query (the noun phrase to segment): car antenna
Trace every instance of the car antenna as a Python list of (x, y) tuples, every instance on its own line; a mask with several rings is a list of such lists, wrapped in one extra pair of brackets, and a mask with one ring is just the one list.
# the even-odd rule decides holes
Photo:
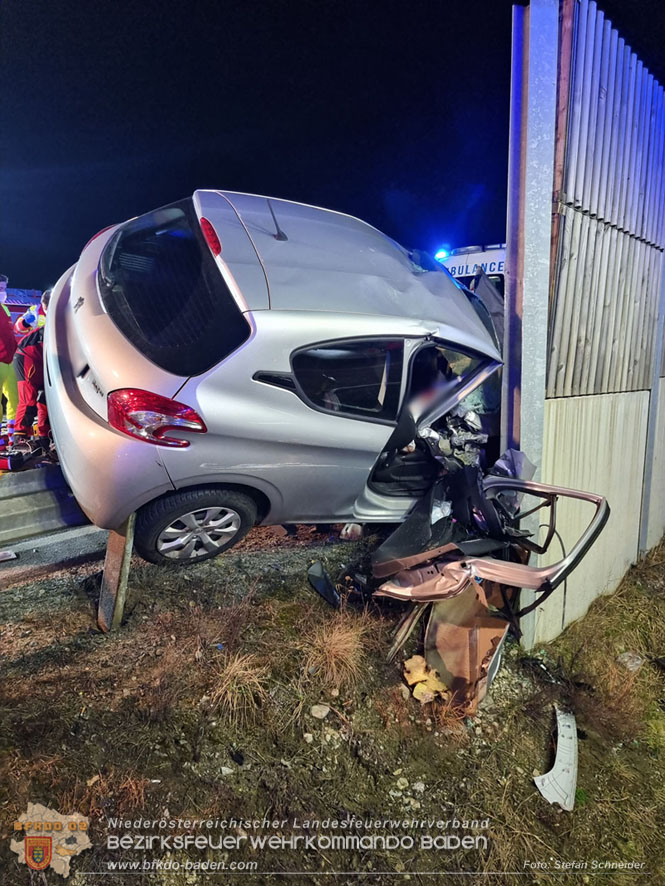
[(279, 241), (287, 241), (288, 239), (287, 235), (281, 229), (275, 215), (270, 199), (267, 199), (267, 204), (271, 214), (276, 230), (275, 239)]

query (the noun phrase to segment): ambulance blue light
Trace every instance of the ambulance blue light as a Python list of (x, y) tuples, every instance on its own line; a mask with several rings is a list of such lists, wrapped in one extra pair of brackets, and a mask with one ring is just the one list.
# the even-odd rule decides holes
[(438, 261), (443, 262), (447, 258), (448, 258), (450, 253), (447, 249), (443, 248), (435, 252), (434, 258)]

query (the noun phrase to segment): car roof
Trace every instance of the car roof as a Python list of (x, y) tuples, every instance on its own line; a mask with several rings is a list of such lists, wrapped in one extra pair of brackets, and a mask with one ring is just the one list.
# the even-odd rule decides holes
[[(253, 294), (244, 289), (243, 295), (250, 310), (315, 311), (411, 318), (447, 328), (450, 335), (459, 330), (461, 342), (496, 356), (496, 351), (487, 332), (461, 288), (446, 271), (424, 271), (413, 262), (404, 248), (368, 223), (344, 213), (277, 198), (227, 191), (199, 190), (194, 196), (205, 216), (215, 225), (217, 214), (220, 224), (227, 218), (230, 204), (251, 240), (265, 273), (268, 291), (267, 304), (264, 290)], [(234, 256), (223, 247), (222, 257), (234, 274)], [(237, 258), (246, 270), (247, 255)]]

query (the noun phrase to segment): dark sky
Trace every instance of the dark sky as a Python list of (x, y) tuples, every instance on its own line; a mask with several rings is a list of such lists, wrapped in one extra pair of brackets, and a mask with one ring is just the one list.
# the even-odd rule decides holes
[[(0, 9), (0, 269), (15, 287), (45, 288), (76, 260), (83, 244), (99, 229), (206, 187), (256, 192), (318, 204), (358, 215), (410, 246), (432, 249), (445, 242), (456, 246), (504, 238), (511, 11), (505, 0), (358, 0), (68, 0), (1, 0)], [(612, 17), (652, 65), (662, 57), (663, 29), (654, 27), (653, 17), (664, 17), (656, 0), (612, 0)]]

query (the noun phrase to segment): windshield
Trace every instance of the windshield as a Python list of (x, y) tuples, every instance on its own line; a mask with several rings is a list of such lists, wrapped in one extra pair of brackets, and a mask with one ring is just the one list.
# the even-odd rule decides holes
[(200, 232), (192, 201), (188, 199), (153, 211), (124, 224), (107, 244), (101, 258), (98, 275), (99, 290), (105, 309), (119, 330), (141, 353), (158, 366), (176, 375), (184, 377), (200, 374), (218, 363), (239, 347), (249, 337), (250, 327), (233, 298)]

